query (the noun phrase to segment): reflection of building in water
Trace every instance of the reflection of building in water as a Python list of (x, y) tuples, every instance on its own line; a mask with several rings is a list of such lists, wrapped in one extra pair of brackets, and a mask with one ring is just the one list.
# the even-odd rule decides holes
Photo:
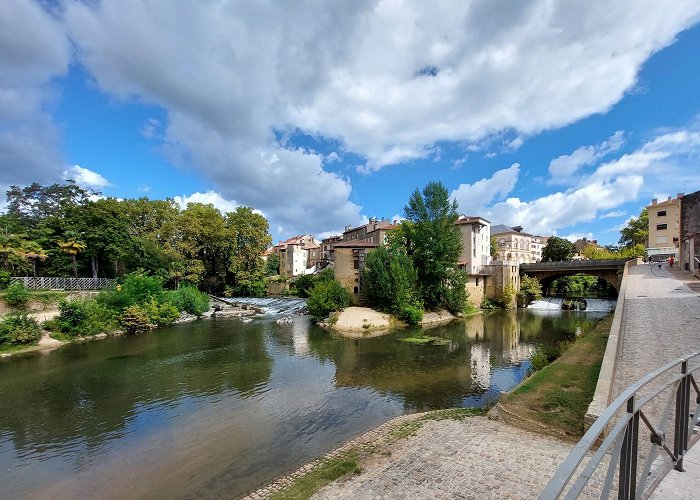
[(292, 325), (292, 334), (294, 350), (295, 354), (309, 354), (308, 333), (308, 326), (302, 321), (293, 321), (291, 327)]
[(477, 343), (472, 345), (470, 354), (471, 360), (471, 378), (474, 386), (485, 390), (490, 387), (491, 375), (491, 370), (490, 349), (482, 343)]

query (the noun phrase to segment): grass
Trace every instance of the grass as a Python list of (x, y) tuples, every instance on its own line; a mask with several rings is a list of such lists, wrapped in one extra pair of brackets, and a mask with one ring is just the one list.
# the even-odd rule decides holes
[(322, 487), (347, 474), (359, 474), (361, 471), (359, 463), (359, 458), (354, 452), (347, 455), (325, 459), (317, 466), (308, 472), (295, 479), (291, 484), (282, 490), (271, 495), (269, 499), (279, 500), (304, 499), (309, 498)]
[(450, 340), (438, 337), (428, 336), (423, 336), (419, 337), (408, 337), (399, 339), (399, 341), (418, 345), (446, 345), (450, 343)]
[(417, 418), (390, 427), (384, 437), (370, 443), (358, 444), (342, 454), (334, 457), (323, 459), (309, 471), (293, 479), (291, 483), (280, 490), (271, 494), (268, 498), (276, 500), (306, 499), (328, 484), (348, 474), (359, 474), (361, 470), (362, 460), (372, 455), (390, 456), (391, 452), (388, 446), (399, 440), (412, 436), (422, 427), (425, 422), (432, 420), (444, 420), (451, 419), (460, 420), (473, 416), (486, 414), (486, 410), (479, 408), (468, 409), (462, 408), (439, 410), (427, 413)]
[(0, 344), (0, 353), (6, 353), (17, 352), (25, 350), (36, 345), (38, 343), (34, 342), (35, 343), (23, 344)]
[(533, 421), (542, 425), (553, 433), (574, 439), (580, 438), (584, 433), (584, 419), (588, 406), (592, 400), (604, 354), (613, 314), (599, 322), (595, 329), (577, 340), (561, 357), (543, 368), (522, 383), (511, 393), (502, 400), (501, 405), (508, 413), (516, 415), (516, 420)]

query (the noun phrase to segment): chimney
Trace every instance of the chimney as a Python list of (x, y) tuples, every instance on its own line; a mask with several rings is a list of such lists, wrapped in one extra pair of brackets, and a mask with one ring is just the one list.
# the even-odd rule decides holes
[(656, 205), (658, 200), (655, 198), (653, 198), (651, 202), (652, 205)]
[(346, 225), (344, 230), (345, 232), (349, 231), (350, 227), (350, 225)]
[(671, 198), (673, 197), (669, 196), (667, 201), (671, 201), (673, 199)]

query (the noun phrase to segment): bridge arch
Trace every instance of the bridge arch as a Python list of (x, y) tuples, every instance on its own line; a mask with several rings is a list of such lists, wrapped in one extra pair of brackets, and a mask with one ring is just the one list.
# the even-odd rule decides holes
[(623, 271), (627, 259), (613, 259), (615, 260), (583, 261), (541, 262), (530, 264), (520, 264), (520, 275), (526, 274), (531, 277), (537, 278), (542, 283), (548, 283), (559, 277), (581, 274), (595, 276), (604, 280), (612, 285), (619, 294)]

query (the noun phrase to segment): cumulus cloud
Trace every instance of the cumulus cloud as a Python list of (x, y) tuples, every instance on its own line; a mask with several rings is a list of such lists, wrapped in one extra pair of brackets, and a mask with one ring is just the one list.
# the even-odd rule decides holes
[(50, 78), (66, 73), (70, 59), (70, 47), (60, 25), (36, 3), (23, 0), (5, 0), (0, 11), (0, 166), (0, 183), (9, 184), (56, 181), (63, 165), (59, 136), (55, 124), (45, 108), (55, 100)]
[(211, 190), (204, 193), (198, 192), (188, 195), (174, 196), (173, 199), (182, 209), (185, 209), (189, 203), (195, 203), (210, 204), (224, 213), (235, 211), (240, 205), (234, 201), (225, 199), (221, 194)]
[(102, 90), (120, 99), (138, 99), (164, 108), (168, 119), (158, 130), (168, 152), (180, 163), (200, 170), (215, 182), (223, 197), (259, 207), (280, 226), (321, 231), (359, 222), (361, 208), (352, 202), (350, 180), (323, 170), (324, 159), (314, 152), (296, 148), (281, 139), (296, 131), (340, 142), (343, 151), (358, 155), (365, 161), (357, 170), (366, 174), (388, 165), (436, 155), (436, 141), (478, 142), (508, 130), (515, 137), (505, 146), (516, 150), (529, 135), (568, 124), (589, 115), (606, 111), (636, 85), (638, 70), (651, 55), (674, 41), (674, 36), (697, 20), (700, 5), (691, 0), (680, 0), (667, 5), (650, 0), (631, 0), (612, 5), (601, 0), (573, 5), (543, 1), (528, 3), (486, 0), (436, 5), (428, 3), (360, 0), (333, 5), (312, 0), (278, 4), (231, 1), (213, 3), (127, 0), (95, 3), (72, 2), (65, 5), (64, 23), (83, 63)]
[(112, 184), (100, 174), (96, 172), (78, 165), (73, 165), (73, 166), (63, 171), (62, 176), (66, 179), (74, 180), (79, 186), (86, 188), (102, 188)]
[(592, 165), (607, 155), (620, 149), (624, 143), (624, 131), (617, 131), (608, 139), (597, 145), (585, 146), (579, 147), (572, 154), (559, 156), (551, 161), (549, 167), (549, 171), (552, 183), (565, 183), (571, 181), (573, 177), (581, 167)]
[(505, 197), (512, 191), (516, 184), (519, 176), (520, 166), (518, 163), (514, 163), (511, 167), (497, 171), (489, 178), (484, 178), (471, 184), (460, 184), (458, 188), (452, 191), (451, 198), (457, 201), (459, 205), (459, 211), (465, 214), (478, 215), (491, 203), (496, 199)]
[(600, 215), (598, 218), (602, 219), (609, 218), (621, 217), (626, 215), (626, 212), (623, 210), (615, 210)]
[(522, 225), (527, 231), (545, 235), (599, 218), (624, 216), (624, 211), (618, 209), (624, 204), (646, 197), (650, 200), (651, 194), (662, 188), (674, 193), (674, 187), (683, 184), (700, 185), (700, 170), (687, 168), (688, 161), (695, 161), (700, 154), (700, 133), (690, 129), (681, 129), (660, 134), (640, 146), (637, 150), (601, 164), (589, 175), (581, 177), (576, 186), (529, 201), (524, 201), (514, 197), (488, 207), (484, 213), (490, 220), (511, 225)]

